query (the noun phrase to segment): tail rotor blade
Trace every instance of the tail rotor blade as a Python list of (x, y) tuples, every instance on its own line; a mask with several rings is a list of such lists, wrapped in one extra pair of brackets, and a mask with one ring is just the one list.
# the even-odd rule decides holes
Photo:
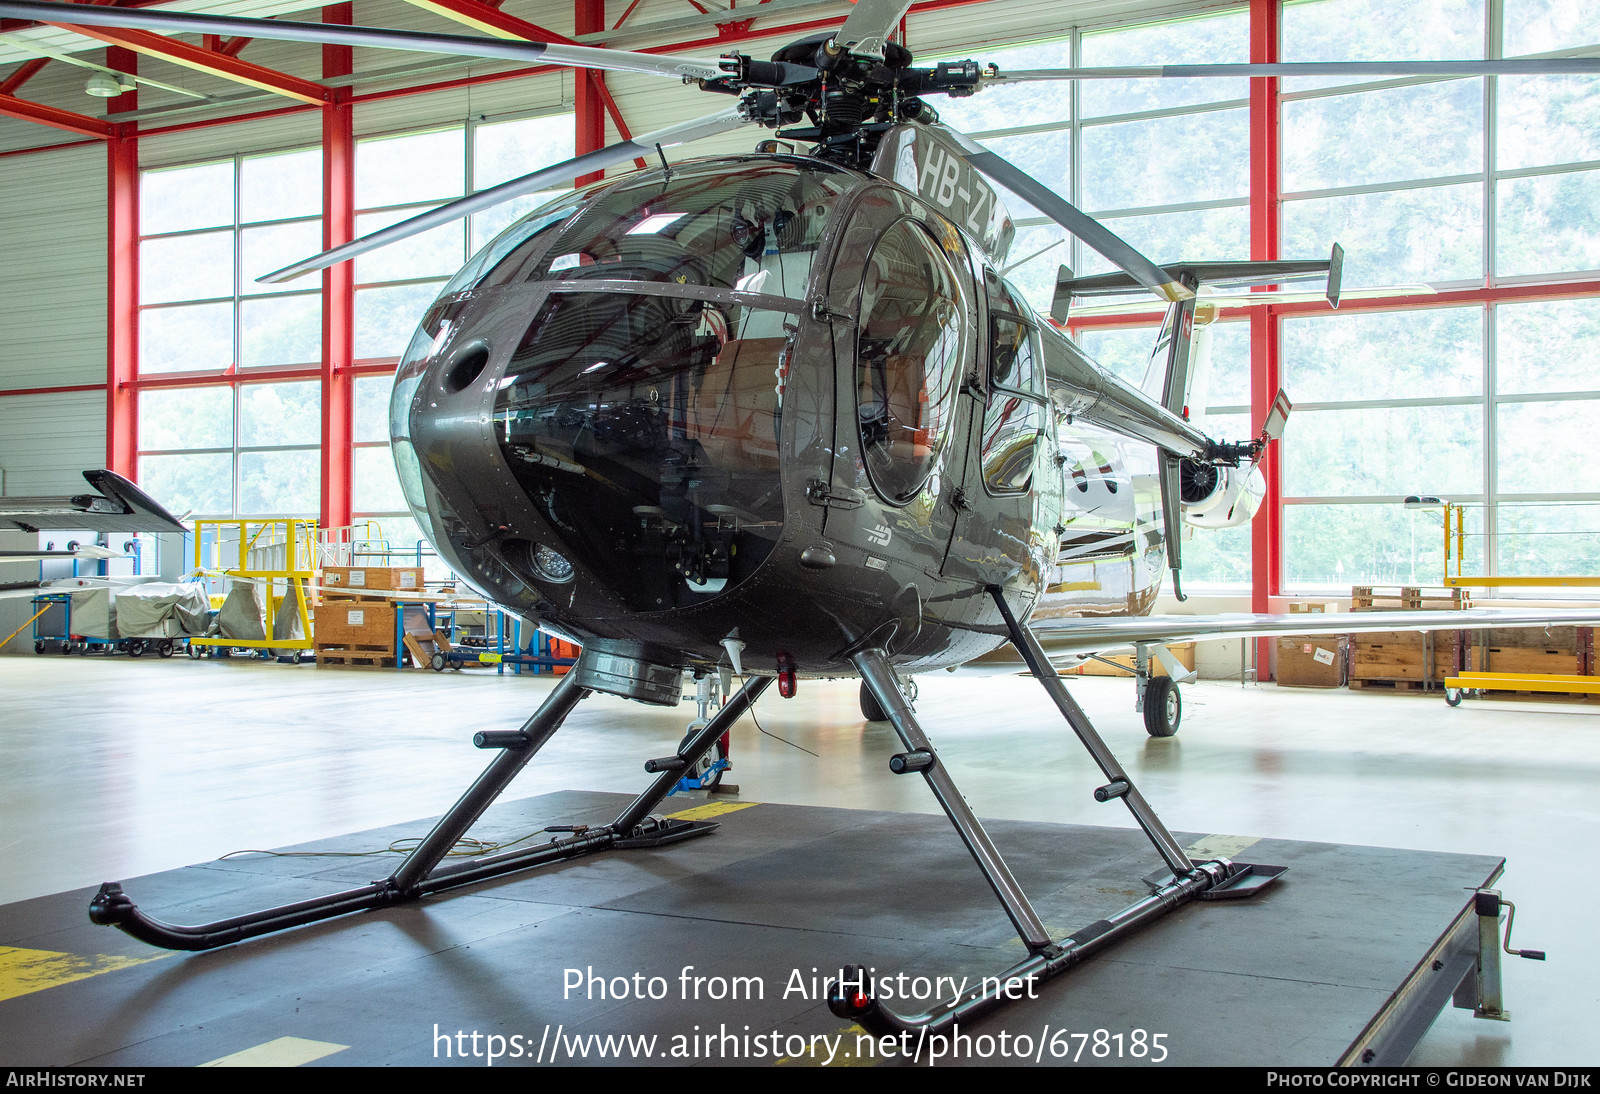
[(569, 183), (581, 176), (649, 154), (656, 146), (670, 147), (738, 128), (750, 122), (736, 107), (719, 113), (654, 131), (562, 162), (439, 207), (256, 279), (262, 283), (279, 283), (319, 270), (494, 206), (511, 199)]
[(962, 148), (964, 157), (973, 168), (995, 180), (1025, 199), (1145, 287), (1169, 302), (1188, 299), (1196, 295), (1174, 276), (1161, 268), (1103, 225), (1062, 198), (1049, 188), (996, 154), (953, 130), (946, 130)]

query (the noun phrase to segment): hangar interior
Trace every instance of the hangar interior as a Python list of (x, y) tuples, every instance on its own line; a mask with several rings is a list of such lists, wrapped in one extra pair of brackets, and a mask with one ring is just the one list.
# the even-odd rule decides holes
[[(133, 32), (80, 31), (0, 18), (0, 498), (81, 493), (84, 468), (111, 468), (175, 513), (206, 520), (314, 519), (322, 529), (347, 528), (440, 576), (391, 459), (388, 394), (418, 319), (453, 274), (504, 227), (558, 193), (529, 194), (315, 276), (266, 287), (254, 278), (297, 259), (560, 160), (700, 116), (719, 104), (646, 75), (194, 34), (167, 48)], [(1353, 587), (1437, 587), (1446, 574), (1440, 508), (1404, 504), (1411, 495), (1459, 504), (1459, 574), (1600, 574), (1600, 476), (1591, 445), (1600, 394), (1590, 359), (1600, 340), (1600, 84), (1592, 75), (1387, 77), (1116, 79), (998, 87), (936, 104), (942, 119), (1023, 168), (1157, 260), (1322, 258), (1335, 241), (1347, 252), (1337, 310), (1315, 292), (1213, 309), (1209, 381), (1195, 416), (1216, 437), (1253, 436), (1281, 386), (1295, 401), (1290, 427), (1263, 464), (1264, 495), (1254, 521), (1184, 539), (1184, 603), (1164, 590), (1158, 613), (1277, 612), (1305, 602), (1348, 611)], [(198, 862), (247, 846), (274, 848), (397, 824), (442, 809), (478, 768), (470, 734), (520, 722), (550, 691), (547, 674), (366, 672), (253, 661), (40, 657), (28, 630), (32, 603), (0, 598), (0, 674), (7, 696), (4, 905)], [(1586, 1019), (1596, 1004), (1583, 912), (1600, 894), (1569, 857), (1595, 835), (1593, 705), (1535, 702), (1520, 694), (1448, 710), (1435, 689), (1293, 690), (1272, 685), (1278, 643), (1268, 639), (1200, 642), (1183, 735), (1146, 739), (1125, 680), (1078, 679), (1074, 691), (1174, 829), (1505, 857), (1521, 943), (1550, 950), (1547, 964), (1507, 963), (1508, 1026), (1447, 1009), (1411, 1057), (1426, 1064), (1593, 1064)], [(1172, 5), (1126, 0), (922, 0), (902, 18), (897, 36), (923, 62), (975, 58), (1008, 69), (1297, 61), (1582, 57), (1600, 51), (1600, 2), (1287, 0)], [(848, 5), (830, 0), (511, 0), (505, 2), (230, 0), (185, 9), (714, 56), (736, 49), (755, 57), (842, 23)], [(932, 673), (918, 707), (980, 816), (1079, 825), (1124, 823), (1088, 798), (1092, 771), (1028, 680)], [(894, 732), (859, 716), (855, 681), (801, 681), (795, 701), (769, 696), (732, 734), (733, 773), (751, 802), (935, 813), (924, 786), (886, 774)], [(638, 790), (640, 760), (673, 746), (691, 712), (592, 702), (511, 793)], [(1017, 230), (1005, 276), (1035, 310), (1048, 314), (1060, 265), (1088, 277), (1113, 267), (1029, 204), (1009, 198)], [(1161, 308), (1133, 297), (1070, 316), (1067, 329), (1094, 360), (1137, 386), (1161, 322)], [(180, 537), (141, 538), (137, 573), (177, 581), (192, 561)], [(746, 129), (663, 152), (667, 160), (749, 151), (758, 134)], [(0, 531), (0, 548), (34, 552), (66, 535)], [(44, 574), (33, 561), (0, 563), (0, 585)]]

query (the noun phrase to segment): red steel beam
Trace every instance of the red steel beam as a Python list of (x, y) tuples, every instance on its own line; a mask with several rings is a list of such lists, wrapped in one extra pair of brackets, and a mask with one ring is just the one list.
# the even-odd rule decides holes
[(328, 89), (321, 85), (175, 39), (141, 30), (93, 27), (58, 22), (50, 24), (112, 45), (122, 47), (199, 71), (309, 103), (320, 105), (328, 99)]
[[(623, 117), (617, 104), (602, 79), (593, 84), (593, 90), (597, 92), (604, 107), (617, 129), (620, 136), (626, 140), (632, 140), (632, 134)], [(645, 159), (636, 157), (634, 162), (637, 167), (642, 170), (646, 167)]]
[(106, 384), (85, 384), (64, 386), (6, 389), (0, 390), (0, 397), (22, 396), (48, 394), (94, 391), (102, 391), (106, 389)]
[[(139, 217), (140, 188), (137, 138), (130, 129), (120, 128), (107, 143), (108, 208), (107, 303), (107, 359), (106, 468), (137, 482), (137, 395), (133, 384), (138, 379)], [(130, 75), (137, 71), (137, 57), (127, 50), (113, 49), (107, 52), (107, 64)], [(135, 110), (137, 90), (108, 99), (108, 111)]]
[[(1257, 77), (1250, 79), (1249, 124), (1251, 259), (1272, 260), (1280, 258), (1280, 209), (1281, 203), (1279, 89), (1277, 77)], [(1270, 612), (1271, 598), (1281, 593), (1283, 529), (1282, 441), (1270, 442), (1261, 465), (1265, 482), (1264, 511), (1252, 524), (1252, 611)], [(1251, 423), (1264, 423), (1281, 384), (1281, 316), (1274, 306), (1251, 307)], [(1252, 63), (1274, 63), (1280, 59), (1280, 0), (1251, 0), (1249, 11), (1249, 56)], [(1273, 641), (1263, 638), (1256, 641), (1257, 680), (1267, 678)]]
[[(433, 12), (446, 18), (500, 38), (575, 45), (579, 44), (572, 39), (541, 26), (505, 13), (477, 0), (406, 0), (413, 5)], [(603, 25), (594, 29), (605, 30)]]
[[(575, 155), (582, 155), (602, 148), (606, 145), (604, 104), (601, 89), (604, 83), (604, 74), (591, 70), (580, 70), (575, 74), (574, 85), (575, 132)], [(604, 0), (574, 0), (574, 17), (575, 33), (580, 35), (605, 30)], [(575, 180), (575, 186), (581, 187), (602, 179), (605, 175), (603, 171), (588, 174)]]
[(8, 77), (4, 81), (0, 81), (0, 95), (11, 95), (49, 63), (50, 58), (38, 58), (24, 63)]
[(0, 116), (6, 116), (34, 122), (80, 135), (108, 139), (113, 135), (113, 126), (100, 119), (21, 99), (8, 94), (0, 94)]
[[(322, 528), (343, 527), (352, 523), (353, 500), (354, 302), (354, 262), (346, 261), (322, 271), (322, 339), (321, 506), (319, 518)], [(355, 239), (355, 144), (352, 107), (348, 89), (336, 89), (330, 102), (322, 108), (322, 132), (324, 187), (323, 220), (325, 250)], [(323, 46), (323, 77), (348, 76), (353, 70), (353, 51), (350, 47)], [(323, 21), (348, 25), (353, 21), (352, 4), (344, 3), (324, 8)]]

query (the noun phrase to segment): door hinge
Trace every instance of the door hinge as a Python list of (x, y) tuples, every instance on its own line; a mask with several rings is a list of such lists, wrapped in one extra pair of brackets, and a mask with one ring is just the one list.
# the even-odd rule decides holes
[(861, 507), (863, 499), (854, 490), (847, 494), (836, 494), (830, 492), (826, 483), (819, 479), (810, 481), (805, 492), (808, 500), (814, 505), (851, 510)]
[(829, 307), (823, 299), (819, 298), (811, 303), (811, 314), (814, 319), (831, 323), (837, 321), (853, 324), (857, 321), (853, 314), (843, 311), (837, 311)]

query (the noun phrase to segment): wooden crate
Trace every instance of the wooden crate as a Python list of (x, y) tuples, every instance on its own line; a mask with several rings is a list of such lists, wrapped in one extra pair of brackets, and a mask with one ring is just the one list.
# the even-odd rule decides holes
[(1531, 674), (1576, 675), (1579, 671), (1579, 660), (1575, 651), (1556, 649), (1537, 649), (1509, 647), (1484, 647), (1485, 671), (1498, 673)]
[[(1419, 632), (1363, 632), (1350, 634), (1350, 677), (1352, 681), (1421, 681), (1425, 679), (1440, 682), (1457, 671), (1455, 659), (1455, 631), (1433, 631), (1430, 639)], [(1472, 668), (1469, 646), (1469, 661), (1465, 667)]]
[(356, 567), (326, 566), (321, 573), (320, 584), (325, 599), (344, 597), (383, 597), (391, 593), (418, 593), (423, 590), (424, 582), (422, 567)]
[(394, 656), (396, 620), (394, 605), (368, 600), (348, 601), (326, 601), (318, 608), (314, 624), (315, 643), (319, 646), (380, 646)]

